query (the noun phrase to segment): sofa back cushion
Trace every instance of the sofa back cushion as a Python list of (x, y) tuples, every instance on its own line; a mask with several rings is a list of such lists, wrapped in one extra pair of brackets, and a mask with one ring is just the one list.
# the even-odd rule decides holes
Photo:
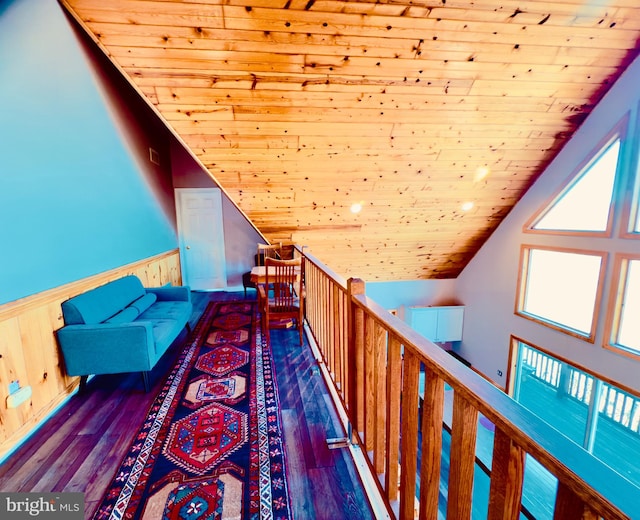
[(146, 293), (145, 295), (131, 303), (130, 307), (137, 309), (138, 314), (142, 314), (146, 310), (154, 303), (155, 303), (157, 299), (157, 295), (154, 293)]
[(65, 325), (78, 324), (94, 324), (103, 322), (121, 311), (133, 301), (145, 295), (145, 290), (139, 278), (133, 275), (129, 275), (78, 295), (62, 303), (62, 308)]
[(110, 323), (117, 324), (128, 323), (134, 321), (138, 317), (139, 313), (137, 309), (131, 306), (124, 309), (116, 314), (105, 321), (105, 323)]

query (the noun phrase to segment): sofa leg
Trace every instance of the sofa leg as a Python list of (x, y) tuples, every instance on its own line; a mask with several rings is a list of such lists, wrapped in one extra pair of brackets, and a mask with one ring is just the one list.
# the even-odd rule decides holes
[(145, 392), (149, 392), (150, 388), (149, 383), (149, 378), (148, 371), (143, 371), (141, 373), (143, 381), (144, 387)]
[(192, 332), (192, 330), (190, 325), (188, 321), (186, 324), (186, 327), (187, 331), (190, 335)]
[(82, 394), (86, 393), (87, 389), (87, 385), (88, 375), (84, 375), (80, 377), (79, 390), (77, 391), (81, 394)]

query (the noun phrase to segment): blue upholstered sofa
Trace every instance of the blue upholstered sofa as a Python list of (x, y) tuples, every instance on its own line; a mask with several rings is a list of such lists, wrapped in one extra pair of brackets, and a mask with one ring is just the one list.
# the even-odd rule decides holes
[(192, 313), (191, 293), (188, 286), (168, 286), (156, 288), (144, 288), (138, 276), (129, 275), (78, 295), (62, 303), (62, 309), (65, 325), (57, 331), (58, 340), (65, 362), (67, 373), (73, 376), (83, 376), (80, 383), (85, 386), (87, 375), (142, 371), (145, 389), (148, 389), (148, 373), (185, 327), (189, 328), (188, 322)]

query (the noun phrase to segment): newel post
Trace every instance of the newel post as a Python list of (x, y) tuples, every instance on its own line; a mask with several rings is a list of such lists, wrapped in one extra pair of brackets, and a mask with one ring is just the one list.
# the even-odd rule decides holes
[(347, 398), (349, 422), (356, 433), (363, 431), (364, 427), (364, 326), (364, 312), (354, 303), (353, 296), (365, 295), (365, 282), (357, 278), (350, 278), (347, 282), (347, 347), (347, 363), (348, 377)]

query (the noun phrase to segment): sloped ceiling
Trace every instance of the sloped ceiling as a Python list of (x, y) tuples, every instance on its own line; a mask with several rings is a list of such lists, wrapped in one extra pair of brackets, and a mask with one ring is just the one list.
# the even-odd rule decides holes
[[(640, 50), (640, 5), (637, 0), (566, 0), (562, 1), (468, 0), (259, 0), (235, 1), (62, 0), (70, 12), (268, 240), (303, 244), (338, 273), (371, 281), (455, 277)], [(350, 212), (353, 203), (362, 203), (361, 213)], [(464, 202), (474, 202), (471, 210), (462, 210)]]

